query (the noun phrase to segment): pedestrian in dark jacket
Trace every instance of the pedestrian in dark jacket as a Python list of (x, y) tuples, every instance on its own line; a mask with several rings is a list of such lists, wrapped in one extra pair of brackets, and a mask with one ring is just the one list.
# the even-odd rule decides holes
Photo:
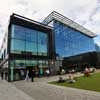
[(1, 72), (1, 77), (2, 81), (4, 78), (4, 74), (5, 73)]
[(35, 70), (32, 70), (31, 75), (31, 81), (34, 82)]

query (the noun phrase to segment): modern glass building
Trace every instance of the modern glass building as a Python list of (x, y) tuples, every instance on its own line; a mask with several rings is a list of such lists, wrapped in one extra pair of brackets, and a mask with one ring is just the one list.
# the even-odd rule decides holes
[(73, 65), (77, 66), (81, 66), (86, 64), (92, 66), (96, 66), (96, 65), (98, 61), (98, 57), (96, 56), (100, 53), (98, 51), (97, 53), (96, 46), (93, 39), (93, 38), (97, 35), (92, 32), (88, 30), (82, 26), (74, 22), (66, 17), (62, 15), (57, 12), (53, 11), (55, 12), (53, 12), (46, 17), (43, 22), (44, 24), (48, 25), (52, 23), (54, 36), (55, 46), (56, 60), (58, 60), (62, 61), (62, 64), (59, 65), (67, 68), (68, 68)]
[[(19, 80), (25, 78), (26, 72), (26, 70), (29, 70), (30, 74), (33, 69), (38, 71), (42, 76), (45, 70), (50, 67), (49, 61), (50, 62), (53, 58), (54, 60), (54, 53), (53, 55), (54, 50), (53, 49), (53, 45), (51, 39), (52, 41), (52, 28), (48, 26), (46, 26), (42, 24), (24, 17), (14, 14), (10, 17), (10, 22), (9, 24), (8, 31), (6, 34), (6, 39), (4, 39), (8, 42), (3, 42), (3, 46), (1, 49), (2, 61), (1, 66), (5, 66), (8, 72), (8, 81), (12, 81)], [(4, 46), (5, 45), (7, 46)]]
[[(60, 66), (64, 67), (69, 68), (69, 65), (74, 64), (80, 65), (81, 64), (92, 64), (96, 65), (99, 60), (98, 61), (99, 55), (99, 51), (97, 51), (96, 46), (93, 39), (96, 35), (90, 31), (80, 25), (76, 23), (64, 16), (54, 11), (50, 14), (44, 19), (43, 23), (40, 23), (24, 17), (16, 14), (11, 15), (9, 25), (3, 41), (3, 43), (0, 50), (1, 63), (0, 64), (1, 71), (8, 72), (8, 81), (14, 81), (18, 80), (25, 79), (26, 71), (27, 69), (31, 74), (32, 69), (33, 69), (39, 72), (39, 75), (44, 75), (45, 69), (49, 69), (52, 74), (55, 74), (60, 68)], [(53, 23), (52, 27), (48, 25), (52, 22)]]

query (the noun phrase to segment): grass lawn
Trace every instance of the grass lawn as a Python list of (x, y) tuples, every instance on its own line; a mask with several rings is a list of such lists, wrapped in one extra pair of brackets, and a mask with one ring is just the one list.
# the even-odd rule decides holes
[(53, 84), (67, 87), (77, 88), (82, 89), (95, 91), (100, 92), (100, 73), (96, 73), (94, 74), (93, 74), (89, 77), (83, 77), (85, 76), (78, 77), (76, 82), (74, 83), (69, 83), (67, 82), (61, 83), (56, 82), (58, 81), (54, 82), (50, 82), (48, 83)]

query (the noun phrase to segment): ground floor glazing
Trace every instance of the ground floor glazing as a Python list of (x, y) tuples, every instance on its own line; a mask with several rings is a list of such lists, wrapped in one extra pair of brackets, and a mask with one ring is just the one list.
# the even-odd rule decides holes
[(12, 81), (20, 80), (25, 79), (27, 71), (28, 69), (29, 73), (29, 77), (31, 77), (31, 75), (30, 75), (33, 69), (34, 71), (35, 69), (35, 77), (40, 77), (45, 75), (45, 71), (48, 69), (51, 69), (49, 67), (48, 60), (12, 60), (10, 61), (9, 72), (9, 80)]

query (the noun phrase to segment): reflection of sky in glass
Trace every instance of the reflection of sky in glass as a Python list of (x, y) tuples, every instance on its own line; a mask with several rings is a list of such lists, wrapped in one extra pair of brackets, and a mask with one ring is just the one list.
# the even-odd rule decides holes
[(14, 51), (24, 51), (36, 53), (38, 52), (39, 53), (46, 53), (47, 55), (47, 48), (48, 38), (46, 33), (39, 31), (31, 29), (16, 25), (12, 25), (12, 33), (11, 38), (12, 36), (11, 46), (11, 50)]
[(56, 21), (54, 22), (55, 34), (55, 42), (56, 52), (59, 56), (66, 57), (81, 54), (79, 53), (84, 53), (88, 52), (95, 51), (95, 47), (93, 39), (88, 37), (89, 36), (85, 36), (84, 34), (73, 29), (65, 26), (65, 25), (60, 23)]
[(99, 35), (95, 37), (94, 40), (96, 44), (100, 47), (100, 35)]

